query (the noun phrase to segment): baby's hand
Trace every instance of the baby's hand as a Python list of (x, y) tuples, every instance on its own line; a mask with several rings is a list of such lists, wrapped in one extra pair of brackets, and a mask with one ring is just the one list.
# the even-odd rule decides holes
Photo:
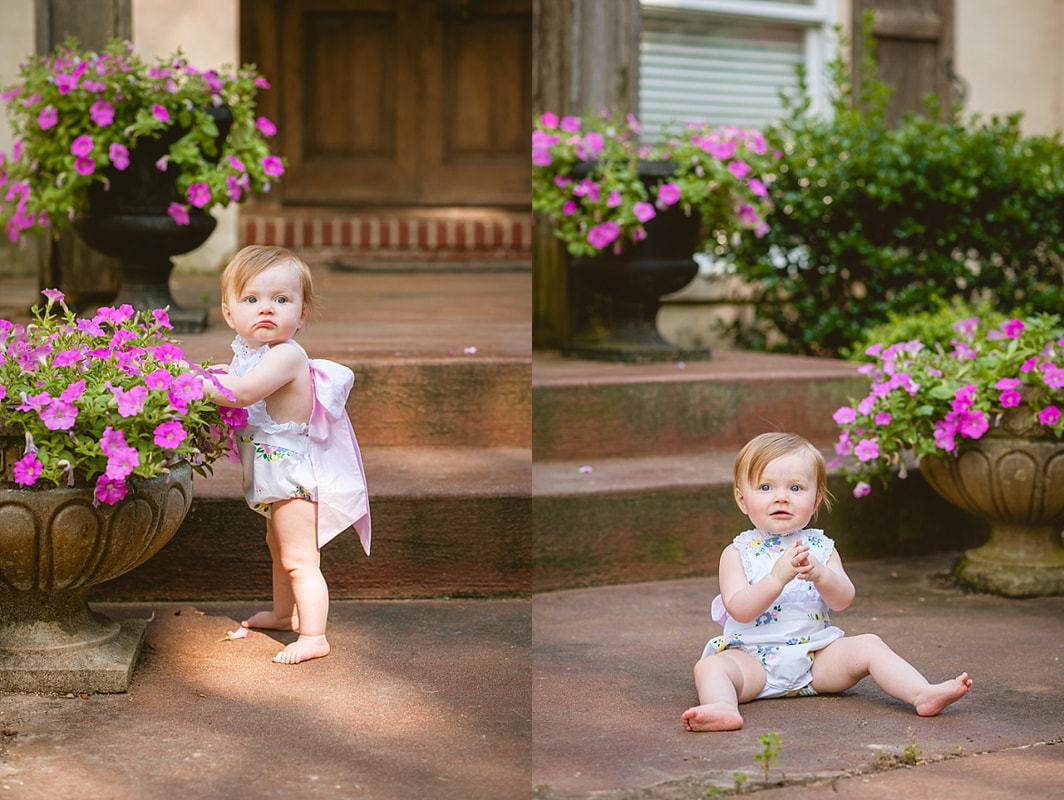
[(799, 579), (806, 580), (816, 583), (826, 575), (827, 567), (814, 556), (810, 553), (807, 557), (805, 566), (799, 575)]
[(790, 582), (796, 576), (800, 577), (809, 571), (809, 548), (802, 540), (798, 540), (783, 552), (772, 568), (772, 572), (784, 585)]

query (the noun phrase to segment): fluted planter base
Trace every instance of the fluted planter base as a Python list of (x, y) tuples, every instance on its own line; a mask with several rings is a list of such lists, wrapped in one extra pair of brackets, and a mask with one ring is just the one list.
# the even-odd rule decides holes
[[(128, 690), (143, 643), (146, 626), (145, 620), (114, 620), (98, 615), (114, 625), (113, 635), (94, 646), (34, 651), (0, 651), (0, 691), (103, 693), (120, 693)], [(60, 632), (56, 639), (63, 638)]]
[(952, 504), (989, 521), (992, 535), (986, 545), (967, 551), (954, 567), (953, 576), (971, 588), (1009, 597), (1026, 597), (1064, 594), (1064, 540), (1061, 533), (1064, 522), (1064, 445), (1060, 441), (1023, 437), (1028, 414), (1019, 409), (981, 440), (966, 441), (958, 457), (924, 457), (919, 468), (931, 487)]
[(123, 692), (128, 688), (144, 636), (144, 620), (114, 620), (90, 608), (86, 599), (91, 586), (126, 573), (155, 554), (168, 542), (183, 521), (191, 503), (192, 471), (187, 463), (174, 464), (170, 475), (141, 480), (130, 479), (130, 494), (114, 505), (94, 504), (91, 487), (26, 489), (0, 485), (0, 691)]
[(1054, 526), (1030, 526), (1003, 524), (991, 524), (991, 539), (984, 546), (967, 551), (954, 567), (953, 574), (958, 580), (975, 589), (1009, 597), (1047, 596), (1064, 594), (1064, 547), (1061, 543), (1061, 530)]

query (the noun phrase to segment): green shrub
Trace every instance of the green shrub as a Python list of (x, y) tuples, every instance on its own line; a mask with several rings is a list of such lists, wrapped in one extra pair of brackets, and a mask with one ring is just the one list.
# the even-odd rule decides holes
[(887, 126), (884, 113), (889, 90), (875, 79), (874, 55), (859, 70), (860, 81), (855, 94), (841, 57), (835, 58), (833, 114), (830, 120), (811, 114), (807, 101), (791, 105), (788, 116), (766, 132), (769, 143), (781, 152), (778, 178), (770, 187), (776, 208), (766, 238), (745, 242), (731, 251), (738, 274), (760, 286), (754, 328), (737, 332), (740, 345), (762, 348), (770, 338), (782, 338), (791, 352), (837, 356), (859, 339), (866, 328), (887, 321), (891, 312), (936, 311), (942, 299), (957, 297), (1003, 310), (1064, 314), (1064, 294), (1061, 289), (1064, 248), (1064, 149), (1058, 136), (1025, 136), (1020, 129), (1020, 115), (963, 121), (958, 110), (945, 115), (929, 100), (927, 116), (907, 115), (894, 127)]
[(977, 305), (955, 296), (950, 303), (941, 303), (937, 309), (910, 314), (902, 311), (889, 311), (886, 321), (864, 330), (861, 337), (850, 347), (841, 349), (841, 354), (854, 360), (875, 360), (864, 355), (868, 348), (876, 344), (888, 345), (917, 339), (931, 347), (941, 344), (945, 349), (957, 335), (953, 325), (959, 321), (977, 317), (988, 327), (996, 327), (1010, 316), (997, 311), (987, 302)]

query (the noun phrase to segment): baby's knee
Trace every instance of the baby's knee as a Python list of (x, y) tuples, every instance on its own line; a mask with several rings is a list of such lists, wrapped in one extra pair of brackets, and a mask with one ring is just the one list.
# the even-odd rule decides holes
[(889, 648), (879, 635), (873, 633), (859, 634), (853, 638), (860, 647), (867, 652), (871, 653), (875, 653)]

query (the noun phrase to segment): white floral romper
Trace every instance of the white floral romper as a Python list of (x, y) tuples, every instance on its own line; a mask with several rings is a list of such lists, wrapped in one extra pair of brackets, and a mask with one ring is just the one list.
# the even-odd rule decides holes
[[(723, 635), (711, 639), (704, 648), (703, 658), (730, 648), (738, 648), (758, 659), (766, 669), (766, 683), (758, 698), (816, 694), (811, 685), (814, 653), (844, 635), (843, 631), (831, 625), (827, 607), (813, 583), (795, 578), (785, 586), (780, 595), (761, 616), (748, 623), (738, 623), (727, 614), (720, 595), (713, 600), (712, 617), (725, 628)], [(779, 537), (757, 530), (742, 532), (731, 544), (738, 549), (748, 581), (752, 585), (769, 573), (781, 554), (798, 539), (802, 539), (821, 563), (826, 563), (834, 549), (834, 542), (819, 529), (806, 529)]]
[[(247, 407), (248, 423), (238, 436), (238, 448), (243, 471), (243, 490), (248, 506), (270, 518), (272, 503), (291, 498), (301, 498), (317, 503), (317, 537), (319, 548), (350, 526), (355, 528), (366, 555), (370, 553), (371, 527), (367, 484), (359, 446), (344, 406), (354, 379), (349, 368), (324, 359), (308, 359), (313, 405), (309, 423), (277, 422), (268, 415), (265, 399)], [(252, 369), (269, 349), (267, 344), (253, 350), (239, 334), (232, 344), (234, 356), (229, 368), (235, 375), (243, 375)], [(292, 344), (302, 349), (293, 339)]]
[[(316, 500), (316, 483), (308, 455), (309, 443), (307, 423), (288, 422), (277, 423), (267, 413), (265, 399), (247, 407), (248, 419), (247, 426), (238, 434), (238, 449), (244, 473), (243, 486), (246, 501), (252, 509), (268, 517), (272, 502), (293, 498)], [(233, 344), (234, 358), (229, 369), (235, 374), (244, 375), (254, 367), (269, 348), (265, 345), (254, 350), (239, 336)]]

